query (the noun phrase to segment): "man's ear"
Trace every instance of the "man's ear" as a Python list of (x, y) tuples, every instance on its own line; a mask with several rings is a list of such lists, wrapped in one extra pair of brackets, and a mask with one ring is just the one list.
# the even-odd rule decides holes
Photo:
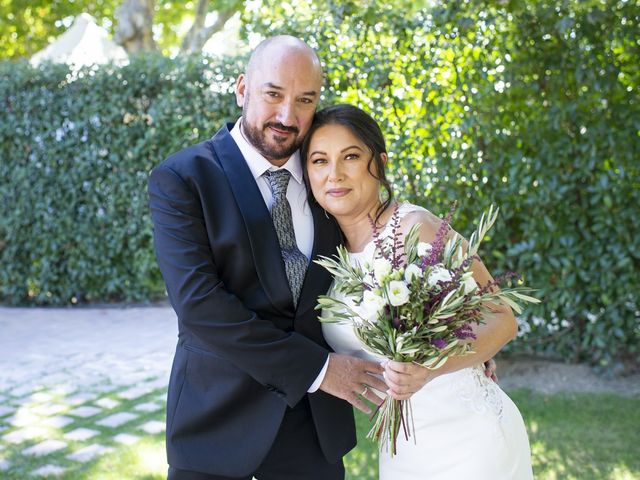
[(242, 108), (244, 104), (245, 93), (246, 89), (246, 74), (240, 74), (236, 81), (235, 90), (236, 100), (237, 106)]

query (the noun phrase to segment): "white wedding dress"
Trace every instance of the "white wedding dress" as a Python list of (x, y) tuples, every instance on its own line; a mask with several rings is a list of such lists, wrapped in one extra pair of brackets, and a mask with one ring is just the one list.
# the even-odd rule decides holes
[[(483, 365), (473, 367), (442, 375), (429, 382), (411, 398), (416, 437), (405, 440), (402, 431), (398, 437), (397, 454), (393, 457), (383, 449), (379, 458), (379, 480), (526, 480), (533, 479), (528, 438), (523, 420), (516, 406), (497, 384), (485, 376)], [(356, 336), (351, 325), (334, 323), (322, 323), (322, 329), (326, 340), (337, 353), (347, 354), (374, 361), (381, 359), (365, 351)], [(363, 263), (371, 260), (374, 248), (371, 242), (361, 253), (350, 253), (351, 262)], [(400, 206), (400, 215), (423, 208), (406, 203)], [(390, 234), (385, 228), (380, 235)]]

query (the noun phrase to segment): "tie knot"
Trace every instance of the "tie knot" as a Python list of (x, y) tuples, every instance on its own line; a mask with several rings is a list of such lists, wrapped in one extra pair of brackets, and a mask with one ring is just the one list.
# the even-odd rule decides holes
[(274, 197), (282, 197), (286, 196), (287, 187), (290, 178), (290, 174), (288, 170), (284, 169), (273, 171), (267, 171), (266, 173), (268, 181)]

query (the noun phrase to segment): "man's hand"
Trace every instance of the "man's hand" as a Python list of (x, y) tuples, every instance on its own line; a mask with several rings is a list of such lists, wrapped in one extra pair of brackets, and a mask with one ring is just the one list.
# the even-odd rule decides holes
[(328, 367), (322, 383), (318, 389), (347, 401), (355, 407), (365, 413), (371, 413), (371, 408), (364, 400), (380, 406), (383, 401), (372, 389), (384, 392), (388, 389), (387, 385), (374, 375), (382, 375), (384, 369), (379, 363), (367, 361), (350, 356), (330, 353)]
[(497, 383), (498, 382), (498, 378), (496, 374), (497, 368), (496, 362), (495, 362), (493, 358), (492, 358), (485, 362), (484, 363), (485, 371), (485, 375), (492, 380)]

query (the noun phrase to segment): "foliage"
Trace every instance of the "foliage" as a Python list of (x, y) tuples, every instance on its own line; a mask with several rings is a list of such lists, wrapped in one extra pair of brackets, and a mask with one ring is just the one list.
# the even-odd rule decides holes
[[(523, 336), (512, 348), (556, 355), (566, 359), (590, 361), (613, 369), (640, 355), (640, 316), (636, 293), (640, 290), (640, 220), (635, 211), (640, 203), (640, 107), (638, 88), (640, 81), (640, 7), (637, 2), (606, 0), (549, 0), (485, 2), (475, 1), (431, 2), (263, 1), (261, 6), (244, 10), (245, 35), (286, 32), (302, 36), (318, 49), (327, 71), (323, 104), (346, 101), (370, 111), (385, 130), (390, 156), (389, 176), (400, 196), (442, 214), (455, 199), (461, 204), (453, 224), (460, 233), (468, 234), (472, 219), (491, 204), (501, 205), (501, 215), (491, 239), (491, 249), (479, 253), (492, 272), (519, 271), (528, 286), (539, 289), (542, 305), (529, 308), (521, 319)], [(10, 108), (0, 125), (0, 263), (0, 302), (65, 304), (75, 297), (78, 301), (141, 298), (162, 291), (159, 275), (153, 261), (144, 188), (146, 171), (180, 146), (213, 134), (221, 119), (237, 114), (233, 100), (205, 88), (217, 79), (205, 76), (204, 67), (195, 60), (139, 60), (119, 72), (108, 66), (70, 82), (64, 67), (48, 67), (35, 71), (22, 64), (0, 65), (0, 96)], [(238, 67), (232, 59), (215, 66), (225, 93)], [(154, 123), (146, 125), (144, 114), (150, 114)]]
[(76, 0), (72, 2), (65, 0), (0, 0), (0, 58), (10, 58), (17, 59), (24, 56), (31, 56), (43, 48), (61, 34), (70, 26), (70, 22), (64, 20), (84, 12), (93, 16), (98, 19), (98, 23), (108, 27), (112, 25), (116, 8), (120, 4), (120, 0)]
[[(118, 7), (122, 4), (122, 0), (0, 0), (0, 58), (17, 59), (31, 56), (42, 49), (70, 27), (72, 18), (84, 12), (94, 16), (98, 24), (113, 35), (117, 22), (115, 14)], [(166, 55), (176, 52), (187, 29), (185, 25), (195, 20), (195, 1), (188, 2), (173, 0), (157, 0), (154, 7), (154, 38), (160, 51)], [(231, 8), (240, 9), (243, 1), (235, 0), (209, 0), (207, 9), (209, 13)]]
[(6, 112), (0, 125), (0, 259), (0, 302), (12, 304), (66, 304), (79, 302), (141, 300), (157, 297), (165, 290), (156, 264), (147, 201), (146, 184), (149, 171), (170, 153), (213, 134), (225, 119), (233, 119), (238, 113), (227, 95), (239, 68), (235, 62), (210, 66), (205, 58), (189, 57), (176, 61), (157, 56), (135, 58), (131, 64), (120, 69), (110, 66), (94, 69), (86, 68), (73, 75), (65, 65), (47, 65), (35, 70), (25, 62), (0, 64), (0, 97), (4, 100)]
[(539, 289), (543, 303), (521, 318), (523, 338), (512, 346), (576, 360), (589, 359), (611, 369), (640, 354), (640, 315), (636, 292), (640, 289), (640, 220), (633, 206), (640, 205), (640, 138), (639, 66), (640, 6), (637, 2), (594, 0), (503, 2), (455, 1), (430, 8), (398, 8), (395, 4), (373, 1), (362, 4), (350, 1), (296, 2), (286, 2), (268, 0), (252, 18), (245, 18), (246, 33), (290, 33), (305, 38), (318, 50), (326, 69), (325, 104), (341, 101), (356, 104), (372, 113), (385, 131), (390, 155), (389, 175), (399, 195), (442, 215), (455, 199), (461, 204), (454, 224), (460, 232), (467, 233), (472, 219), (492, 203), (500, 205), (502, 212), (491, 243), (492, 250), (479, 252), (492, 271), (518, 271), (529, 286)]

